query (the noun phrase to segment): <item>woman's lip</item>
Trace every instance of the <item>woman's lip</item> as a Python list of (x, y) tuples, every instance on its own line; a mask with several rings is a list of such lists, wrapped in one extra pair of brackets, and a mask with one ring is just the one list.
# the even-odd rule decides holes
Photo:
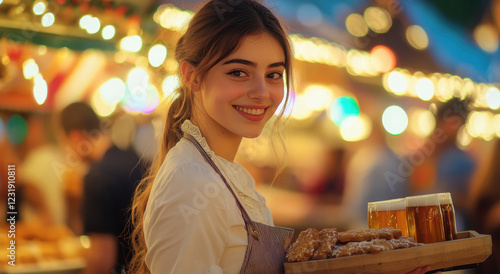
[[(257, 122), (263, 120), (267, 111), (267, 108), (269, 107), (259, 106), (249, 106), (233, 105), (233, 108), (242, 116), (247, 119), (251, 121)], [(263, 110), (263, 112), (262, 113), (257, 115), (244, 112), (238, 109), (239, 108), (254, 109), (259, 110)]]
[(250, 109), (266, 109), (269, 107), (267, 106), (263, 106), (247, 105), (234, 105), (232, 106), (236, 108), (237, 107), (238, 107)]

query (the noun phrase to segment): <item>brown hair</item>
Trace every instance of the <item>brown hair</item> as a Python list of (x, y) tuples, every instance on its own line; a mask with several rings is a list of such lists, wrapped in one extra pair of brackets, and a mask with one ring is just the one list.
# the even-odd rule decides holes
[[(291, 87), (291, 65), (292, 53), (287, 34), (277, 18), (270, 10), (259, 2), (254, 0), (210, 0), (204, 4), (191, 20), (186, 32), (179, 40), (176, 47), (176, 59), (179, 64), (186, 61), (195, 66), (191, 79), (199, 79), (202, 83), (207, 72), (220, 61), (229, 55), (237, 48), (244, 37), (252, 34), (267, 33), (274, 37), (282, 47), (285, 55), (285, 70), (287, 75), (286, 80), (287, 88)], [(144, 260), (147, 252), (143, 228), (143, 217), (155, 177), (167, 153), (182, 137), (181, 124), (192, 116), (193, 94), (189, 87), (189, 83), (183, 83), (178, 90), (179, 95), (172, 103), (167, 114), (163, 137), (161, 141), (160, 150), (146, 176), (139, 184), (133, 198), (131, 220), (134, 227), (131, 235), (134, 254), (131, 260), (129, 268), (129, 273), (150, 273)], [(286, 106), (280, 112), (280, 118)], [(287, 92), (285, 103), (289, 98)], [(276, 125), (279, 119), (272, 124)]]

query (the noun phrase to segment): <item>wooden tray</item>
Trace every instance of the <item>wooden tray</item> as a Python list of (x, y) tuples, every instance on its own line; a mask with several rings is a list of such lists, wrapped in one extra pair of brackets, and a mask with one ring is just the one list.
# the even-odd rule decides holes
[(355, 273), (372, 274), (379, 273), (390, 274), (392, 273), (397, 274), (406, 273), (418, 267), (430, 265), (432, 270), (448, 268), (458, 266), (481, 263), (491, 254), (492, 243), (490, 235), (481, 235), (474, 231), (464, 231), (457, 234), (457, 240), (435, 243), (417, 247), (387, 251), (376, 254), (354, 255), (355, 256), (291, 263), (284, 263), (285, 273), (333, 273), (340, 274)]

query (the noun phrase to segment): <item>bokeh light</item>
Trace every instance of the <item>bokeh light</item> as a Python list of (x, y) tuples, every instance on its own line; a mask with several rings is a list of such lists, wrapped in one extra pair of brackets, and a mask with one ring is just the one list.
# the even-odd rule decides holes
[(100, 86), (98, 90), (99, 93), (103, 100), (107, 103), (112, 105), (117, 103), (123, 99), (125, 92), (126, 89), (125, 84), (121, 79), (117, 78), (111, 78)]
[(132, 35), (134, 36), (129, 36), (122, 38), (122, 40), (120, 42), (120, 48), (127, 51), (134, 52), (139, 52), (142, 47), (142, 40), (140, 36), (138, 35)]
[(55, 21), (55, 17), (54, 14), (49, 12), (43, 15), (41, 21), (42, 26), (47, 27), (49, 27), (53, 25)]
[(372, 130), (372, 126), (370, 118), (366, 114), (362, 113), (357, 116), (350, 116), (345, 119), (340, 126), (340, 132), (342, 139), (349, 142), (353, 142), (360, 141), (366, 139), (370, 135)]
[(333, 95), (333, 91), (323, 86), (317, 85), (310, 85), (305, 88), (303, 95), (303, 98), (308, 108), (314, 111), (320, 111), (330, 107), (334, 99)]
[(112, 25), (106, 25), (102, 30), (102, 36), (104, 40), (108, 40), (112, 39), (115, 35), (116, 31), (115, 27)]
[(101, 25), (100, 20), (96, 17), (94, 17), (90, 19), (87, 25), (86, 29), (89, 34), (93, 34), (97, 33), (100, 29)]
[(143, 113), (151, 113), (159, 104), (159, 95), (158, 91), (154, 85), (148, 83), (145, 87), (136, 86), (133, 88), (127, 84), (126, 92), (121, 104), (125, 110), (134, 113), (140, 112)]
[(486, 101), (489, 108), (494, 109), (494, 110), (499, 108), (500, 106), (500, 92), (497, 87), (492, 87), (487, 91), (486, 96)]
[(406, 37), (409, 44), (416, 49), (421, 50), (423, 50), (427, 48), (429, 43), (428, 37), (424, 29), (417, 25), (412, 25), (407, 28), (406, 33)]
[(85, 31), (90, 24), (91, 24), (92, 20), (93, 17), (91, 15), (87, 14), (85, 15), (84, 15), (80, 18), (79, 23), (80, 28), (85, 29)]
[(432, 133), (435, 128), (436, 120), (432, 112), (428, 110), (421, 108), (413, 108), (408, 111), (409, 121), (409, 128), (413, 133), (422, 138), (428, 137)]
[(91, 104), (94, 110), (98, 116), (102, 117), (106, 117), (110, 115), (115, 111), (117, 104), (106, 101), (103, 97), (101, 91), (97, 91), (93, 93), (91, 100)]
[(162, 90), (165, 97), (171, 96), (180, 86), (181, 83), (179, 77), (176, 75), (170, 75), (166, 77), (165, 78), (162, 84)]
[(498, 138), (500, 138), (500, 114), (496, 114), (493, 119), (493, 124), (495, 127), (495, 131)]
[(7, 136), (10, 143), (17, 146), (18, 145), (22, 143), (26, 138), (28, 130), (28, 126), (26, 120), (22, 117), (19, 115), (15, 114), (10, 117), (7, 121)]
[(476, 42), (479, 47), (485, 51), (491, 53), (496, 52), (499, 46), (499, 34), (497, 30), (493, 24), (479, 24), (474, 30), (473, 35)]
[(354, 98), (347, 96), (342, 96), (335, 100), (330, 109), (330, 118), (336, 125), (340, 126), (344, 120), (348, 117), (353, 116), (358, 116), (360, 112), (358, 104)]
[(48, 93), (48, 87), (46, 82), (43, 78), (41, 74), (37, 74), (34, 78), (34, 82), (33, 93), (35, 99), (38, 105), (41, 105), (46, 101)]
[(304, 97), (304, 94), (299, 94), (294, 98), (293, 104), (293, 108), (291, 113), (291, 117), (298, 120), (304, 120), (312, 116), (313, 112), (313, 110), (307, 106), (306, 101)]
[(396, 63), (396, 57), (393, 51), (389, 48), (385, 46), (379, 45), (373, 48), (370, 53), (370, 62), (372, 67), (379, 72), (383, 73), (391, 71), (395, 67)]
[(154, 21), (159, 24), (164, 28), (183, 33), (186, 29), (189, 22), (193, 16), (193, 12), (188, 10), (184, 11), (176, 7), (172, 7), (171, 5), (166, 4), (159, 6), (153, 17)]
[(23, 74), (26, 80), (27, 79), (31, 79), (36, 75), (39, 73), (39, 68), (34, 59), (30, 58), (23, 62)]
[(390, 92), (391, 91), (397, 95), (404, 95), (408, 88), (408, 79), (405, 75), (400, 72), (396, 71), (392, 71), (388, 74), (387, 79), (387, 86)]
[(384, 127), (387, 132), (393, 135), (398, 135), (404, 132), (408, 125), (408, 117), (405, 111), (401, 107), (396, 105), (392, 105), (385, 109), (382, 116), (382, 122)]
[(433, 97), (434, 93), (434, 86), (431, 80), (425, 77), (424, 77), (417, 80), (415, 86), (415, 90), (419, 98), (425, 101), (429, 101)]
[(366, 23), (370, 29), (377, 33), (385, 33), (391, 28), (392, 24), (392, 20), (390, 15), (388, 11), (379, 7), (370, 7), (365, 10), (364, 14), (364, 18), (366, 22)]
[(33, 6), (33, 13), (36, 15), (41, 15), (45, 12), (46, 8), (46, 3), (43, 1), (35, 1), (34, 5)]
[(148, 59), (150, 64), (154, 67), (158, 67), (162, 65), (167, 55), (167, 50), (165, 46), (161, 44), (157, 44), (153, 46), (149, 49), (148, 55)]
[(362, 15), (354, 13), (348, 16), (345, 22), (346, 26), (347, 29), (350, 34), (357, 37), (362, 37), (368, 34), (369, 29)]
[(460, 147), (464, 148), (468, 146), (472, 141), (472, 137), (468, 132), (465, 125), (464, 125), (460, 127), (457, 133), (457, 143)]

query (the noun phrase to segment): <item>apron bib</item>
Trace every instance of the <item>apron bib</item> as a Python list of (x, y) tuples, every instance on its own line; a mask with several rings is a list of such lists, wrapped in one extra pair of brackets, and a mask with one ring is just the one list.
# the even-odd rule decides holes
[(245, 224), (245, 228), (247, 232), (248, 244), (240, 273), (284, 273), (285, 251), (291, 242), (293, 234), (293, 229), (280, 227), (275, 227), (252, 221), (225, 178), (217, 166), (206, 152), (192, 135), (185, 134), (185, 138), (191, 142), (198, 150), (202, 155), (204, 159), (216, 172), (221, 178), (233, 196), (242, 215)]

